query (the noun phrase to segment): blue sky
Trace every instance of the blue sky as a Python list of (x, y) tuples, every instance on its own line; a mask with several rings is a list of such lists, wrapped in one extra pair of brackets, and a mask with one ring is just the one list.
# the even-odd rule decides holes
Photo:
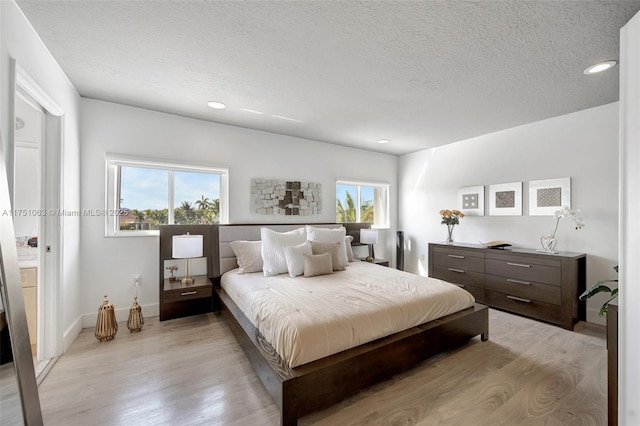
[[(121, 171), (121, 207), (140, 210), (151, 209), (161, 209), (168, 208), (168, 193), (169, 171), (150, 168), (130, 167), (122, 166)], [(174, 206), (179, 206), (184, 201), (188, 201), (193, 204), (203, 195), (211, 200), (219, 198), (220, 190), (220, 176), (215, 174), (192, 172), (183, 172), (175, 171), (174, 176)]]

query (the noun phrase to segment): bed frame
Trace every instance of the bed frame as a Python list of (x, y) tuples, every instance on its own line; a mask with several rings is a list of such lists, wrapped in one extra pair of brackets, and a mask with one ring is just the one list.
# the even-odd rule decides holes
[[(261, 226), (266, 226), (279, 231), (295, 229), (299, 225), (219, 225), (214, 233), (219, 245), (219, 269), (214, 283), (216, 292), (222, 303), (221, 312), (266, 389), (281, 410), (281, 422), (283, 426), (297, 425), (298, 419), (312, 412), (329, 407), (367, 387), (380, 382), (421, 362), (434, 355), (463, 345), (472, 338), (480, 334), (482, 342), (488, 340), (488, 307), (477, 304), (473, 307), (342, 352), (293, 368), (289, 367), (220, 286), (219, 276), (236, 266), (229, 242), (242, 239), (249, 240), (259, 239)], [(313, 226), (335, 227), (342, 224), (314, 225)]]

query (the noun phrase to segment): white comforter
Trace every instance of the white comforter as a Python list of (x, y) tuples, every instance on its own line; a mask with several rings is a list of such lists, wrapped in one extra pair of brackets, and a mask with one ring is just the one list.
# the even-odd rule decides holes
[(222, 287), (285, 361), (292, 367), (304, 364), (473, 306), (475, 298), (466, 291), (450, 283), (364, 262), (354, 262), (346, 270), (327, 275), (308, 278), (302, 277), (293, 278), (285, 274), (266, 278), (262, 273), (238, 274), (237, 269), (225, 273), (222, 278)]

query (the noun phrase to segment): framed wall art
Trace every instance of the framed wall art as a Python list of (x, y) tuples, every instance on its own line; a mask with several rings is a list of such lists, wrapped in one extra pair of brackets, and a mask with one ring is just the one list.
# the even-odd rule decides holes
[(534, 216), (553, 216), (555, 212), (564, 206), (571, 207), (571, 182), (570, 178), (559, 178), (557, 179), (538, 180), (529, 182), (529, 215)]
[(515, 182), (513, 183), (497, 184), (489, 186), (490, 199), (489, 212), (490, 216), (518, 216), (522, 215), (522, 182)]
[(484, 186), (472, 186), (470, 187), (458, 188), (458, 209), (462, 211), (465, 215), (472, 216), (485, 216), (484, 203)]

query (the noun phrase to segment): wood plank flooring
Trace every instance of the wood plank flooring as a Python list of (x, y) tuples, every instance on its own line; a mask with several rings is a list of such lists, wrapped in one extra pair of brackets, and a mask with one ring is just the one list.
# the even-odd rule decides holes
[[(303, 425), (606, 425), (607, 401), (605, 328), (601, 326), (580, 322), (574, 332), (498, 311), (490, 310), (490, 340), (482, 343), (478, 336), (462, 348), (432, 358), (410, 370), (323, 411), (310, 414), (299, 422)], [(216, 313), (161, 322), (156, 317), (147, 320), (141, 333), (130, 334), (123, 322), (114, 341), (101, 343), (94, 337), (92, 329), (85, 329), (67, 352), (58, 361), (39, 388), (45, 425), (279, 425), (279, 411), (266, 392), (224, 321)]]

